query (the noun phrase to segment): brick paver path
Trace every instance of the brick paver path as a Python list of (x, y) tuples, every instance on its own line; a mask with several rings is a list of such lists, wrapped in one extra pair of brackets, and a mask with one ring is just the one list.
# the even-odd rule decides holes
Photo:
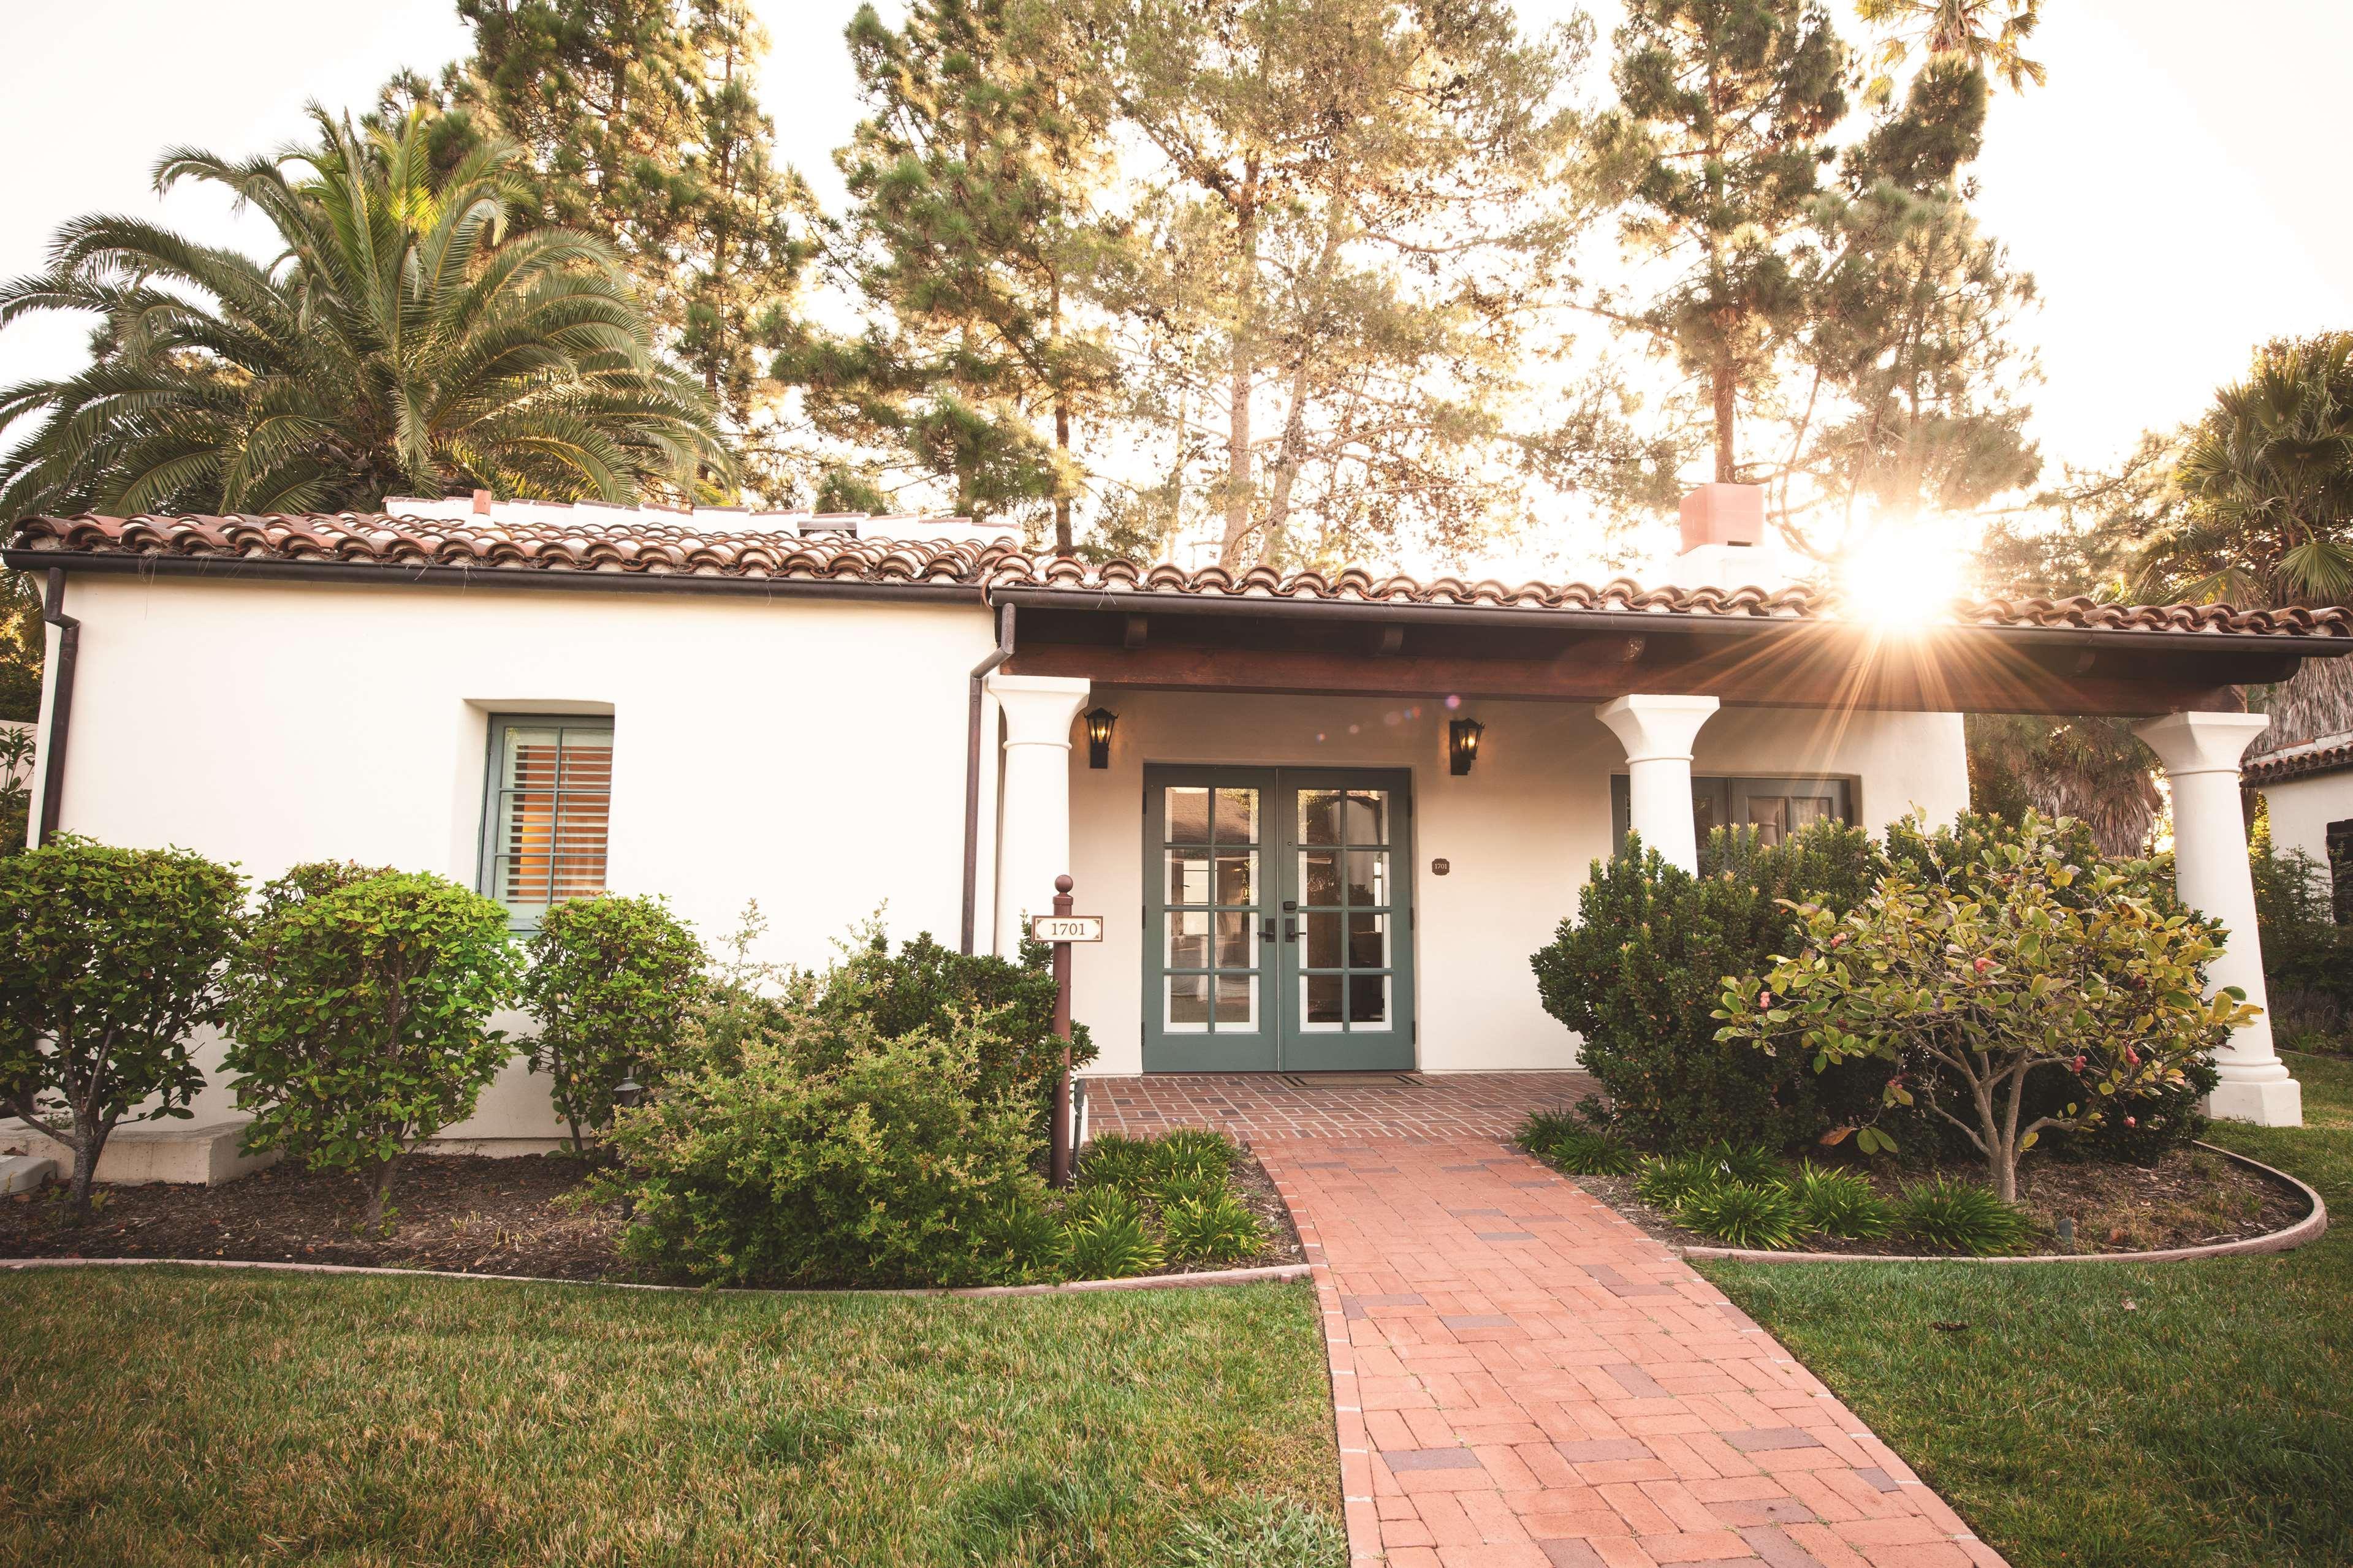
[(1367, 1135), (1433, 1138), (1510, 1138), (1535, 1110), (1566, 1110), (1583, 1098), (1599, 1094), (1598, 1082), (1579, 1071), (1437, 1074), (1180, 1074), (1090, 1078), (1086, 1089), (1089, 1131), (1148, 1136), (1178, 1125), (1217, 1128), (1254, 1144), (1265, 1140)]
[(1959, 1568), (2003, 1562), (1881, 1441), (1767, 1333), (1679, 1258), (1577, 1187), (1491, 1137), (1255, 1140), (1254, 1147), (1293, 1208), (1317, 1281), (1331, 1362), (1352, 1563), (1396, 1568), (1645, 1568), (1661, 1563), (1744, 1563), (1778, 1568)]

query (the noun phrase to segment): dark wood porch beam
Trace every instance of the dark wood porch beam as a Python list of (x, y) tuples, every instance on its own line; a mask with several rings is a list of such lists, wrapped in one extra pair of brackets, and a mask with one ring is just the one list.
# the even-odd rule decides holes
[(1418, 653), (1375, 658), (1351, 652), (1163, 645), (1142, 648), (1024, 644), (1008, 668), (1018, 674), (1082, 677), (1105, 686), (1261, 694), (1474, 698), (1599, 703), (1632, 692), (1711, 694), (1729, 703), (1818, 709), (2136, 715), (2241, 707), (2233, 684), (2283, 679), (2295, 657), (2270, 652), (2211, 655), (2152, 649), (2080, 668), (2079, 649), (2036, 649), (1959, 633), (1882, 637), (1844, 627), (1716, 642), (1697, 651), (1613, 637), (1591, 639), (1548, 658), (1504, 658)]

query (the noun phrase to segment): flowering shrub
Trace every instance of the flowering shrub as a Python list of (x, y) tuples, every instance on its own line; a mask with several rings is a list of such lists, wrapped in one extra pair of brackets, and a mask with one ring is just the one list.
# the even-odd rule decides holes
[[(2189, 1084), (2189, 1068), (2253, 1013), (2235, 989), (2201, 996), (2204, 968), (2221, 952), (2215, 927), (2149, 895), (2128, 872), (2069, 858), (2058, 828), (2031, 815), (2014, 832), (1984, 837), (1974, 856), (1933, 883), (1891, 868), (1862, 904), (1843, 915), (1810, 903), (1794, 906), (1802, 921), (1801, 949), (1764, 973), (1728, 981), (1719, 998), (1717, 1038), (1810, 1062), (1816, 1072), (1866, 1058), (1889, 1066), (1883, 1105), (1917, 1106), (1957, 1130), (1982, 1158), (2000, 1198), (2015, 1200), (2017, 1160), (2049, 1129), (2095, 1129), (2112, 1119), (2130, 1124), (2147, 1104)], [(2030, 1088), (2055, 1071), (2087, 1088), (2084, 1098), (2029, 1114)], [(1865, 1122), (1856, 1133), (1865, 1150), (1894, 1146), (1886, 1131)]]

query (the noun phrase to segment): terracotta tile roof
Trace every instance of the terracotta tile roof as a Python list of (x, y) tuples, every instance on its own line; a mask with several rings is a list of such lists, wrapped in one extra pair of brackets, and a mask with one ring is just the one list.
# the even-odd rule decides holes
[[(1447, 575), (1427, 581), (1361, 569), (1282, 574), (1263, 565), (1242, 573), (1117, 560), (1100, 564), (1021, 552), (1010, 539), (984, 540), (957, 520), (813, 517), (807, 514), (676, 513), (677, 522), (612, 508), (627, 522), (596, 521), (596, 509), (533, 508), (556, 521), (424, 518), (372, 513), (248, 516), (33, 517), (18, 522), (9, 544), (26, 553), (65, 552), (155, 558), (468, 568), (521, 574), (588, 573), (1066, 589), (1077, 595), (1221, 597), (1623, 612), (1782, 620), (1839, 619), (1838, 596), (1815, 587), (1645, 588), (1623, 578), (1605, 584), (1474, 582)], [(2353, 640), (2353, 609), (2299, 607), (2242, 611), (2221, 605), (2118, 605), (2081, 598), (1956, 602), (1947, 613), (1953, 623), (1993, 626)], [(892, 539), (878, 532), (894, 526), (924, 537)]]
[(2248, 759), (2242, 767), (2242, 783), (2253, 787), (2309, 775), (2353, 770), (2353, 733), (2332, 737)]

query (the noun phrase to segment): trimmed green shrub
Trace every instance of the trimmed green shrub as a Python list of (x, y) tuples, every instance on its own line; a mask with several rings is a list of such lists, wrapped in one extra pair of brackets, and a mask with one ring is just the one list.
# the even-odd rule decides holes
[(1532, 960), (1544, 1006), (1581, 1037), (1580, 1063), (1608, 1091), (1611, 1128), (1644, 1148), (1674, 1149), (1732, 1142), (1784, 1147), (1816, 1136), (1840, 1112), (1824, 1101), (1865, 1100), (1877, 1089), (1872, 1068), (1825, 1078), (1720, 1039), (1710, 1015), (1726, 975), (1757, 973), (1794, 945), (1798, 919), (1779, 900), (1804, 897), (1842, 908), (1868, 890), (1873, 851), (1862, 831), (1826, 821), (1766, 847), (1753, 830), (1718, 830), (1708, 836), (1696, 878), (1669, 865), (1630, 836), (1623, 854), (1593, 867), (1577, 913)]
[(982, 1231), (982, 1274), (996, 1283), (1026, 1284), (1060, 1278), (1062, 1224), (1034, 1194), (1024, 1194), (987, 1218)]
[(235, 870), (187, 851), (123, 849), (62, 836), (35, 850), (0, 858), (0, 1106), (74, 1152), (69, 1199), (77, 1215), (88, 1215), (94, 1171), (111, 1131), (123, 1120), (185, 1119), (205, 1078), (191, 1058), (190, 1035), (223, 1017), (222, 972), (238, 933), (242, 882)]
[(1726, 1180), (1702, 1185), (1686, 1194), (1675, 1209), (1676, 1219), (1691, 1228), (1735, 1247), (1784, 1250), (1793, 1244), (1800, 1229), (1798, 1205), (1788, 1189), (1778, 1184)]
[(1185, 1261), (1206, 1265), (1223, 1264), (1257, 1254), (1264, 1246), (1264, 1229), (1256, 1215), (1228, 1188), (1208, 1195), (1188, 1196), (1167, 1204), (1161, 1213), (1161, 1225), (1170, 1256)]
[(645, 1106), (617, 1110), (608, 1140), (621, 1164), (594, 1180), (596, 1193), (634, 1205), (621, 1250), (638, 1265), (719, 1285), (957, 1285), (979, 1279), (992, 1268), (991, 1224), (1021, 1205), (1042, 1205), (1043, 1186), (1031, 1166), (1040, 1146), (1026, 1096), (1014, 1084), (983, 1089), (983, 1050), (1002, 1043), (976, 1017), (954, 1021), (938, 1036), (925, 1029), (887, 1037), (868, 1019), (817, 1006), (806, 995), (747, 1030), (729, 1051), (712, 1057), (697, 1049), (700, 1014), (688, 1016), (675, 1066)]
[(1229, 1173), (1240, 1152), (1233, 1140), (1222, 1131), (1181, 1127), (1164, 1133), (1157, 1142), (1170, 1170), (1187, 1165)]
[[(1025, 938), (1018, 964), (992, 954), (966, 954), (944, 947), (924, 932), (903, 943), (894, 956), (879, 924), (870, 924), (855, 933), (843, 959), (824, 977), (818, 1006), (837, 1017), (861, 1017), (883, 1038), (899, 1038), (923, 1030), (944, 1035), (958, 1016), (984, 1017), (987, 1026), (972, 1037), (979, 1051), (973, 1089), (983, 1098), (993, 1098), (1002, 1087), (1017, 1087), (1028, 1097), (1041, 1124), (1050, 1109), (1052, 1089), (1060, 1070), (1062, 1043), (1052, 1028), (1057, 992), (1050, 971), (1051, 945)], [(1084, 1025), (1073, 1022), (1070, 1058), (1074, 1070), (1093, 1060), (1097, 1050)]]
[(1822, 1167), (1808, 1160), (1788, 1182), (1800, 1221), (1805, 1229), (1844, 1239), (1869, 1240), (1883, 1238), (1893, 1229), (1894, 1210), (1864, 1176), (1855, 1172)]
[(511, 1054), (504, 1033), (486, 1027), (488, 1017), (513, 997), (519, 966), (501, 906), (438, 876), (322, 865), (300, 867), (261, 890), (259, 913), (228, 974), (228, 1023), (234, 1040), (224, 1058), (240, 1107), (255, 1112), (243, 1142), (248, 1149), (285, 1149), (312, 1168), (364, 1172), (368, 1182), (367, 1224), (383, 1224), (396, 1163), (415, 1144), (470, 1114), (483, 1088)]
[[(2204, 969), (2220, 950), (2215, 926), (2150, 895), (2147, 864), (2084, 866), (2066, 858), (2066, 834), (2031, 814), (2016, 829), (1987, 837), (1975, 863), (1917, 883), (1900, 867), (1884, 876), (1869, 899), (1845, 916), (1809, 905), (1802, 950), (1765, 975), (1730, 982), (1720, 998), (1721, 1037), (1826, 1068), (1841, 1062), (1874, 1058), (1894, 1069), (1883, 1091), (1886, 1105), (1919, 1106), (1960, 1131), (1984, 1160), (1999, 1194), (2015, 1197), (2017, 1162), (2047, 1128), (2086, 1129), (2137, 1115), (2141, 1103), (2189, 1086), (2189, 1070), (2253, 1012), (2235, 991), (2202, 996)], [(2093, 1091), (2036, 1118), (2022, 1114), (2036, 1069), (2056, 1068)], [(1866, 1152), (1895, 1145), (1887, 1131), (1865, 1123), (1856, 1136)]]
[(1718, 1143), (1698, 1152), (1712, 1162), (1719, 1176), (1724, 1179), (1760, 1185), (1776, 1184), (1785, 1180), (1782, 1168), (1772, 1151), (1756, 1146)]
[(527, 945), (528, 965), (522, 982), (522, 1000), (540, 1022), (537, 1037), (529, 1043), (531, 1070), (549, 1074), (554, 1104), (567, 1124), (575, 1151), (584, 1148), (584, 1133), (609, 1124), (617, 1085), (639, 1071), (650, 1080), (674, 1040), (707, 961), (702, 946), (659, 898), (605, 895), (561, 902), (549, 909)]
[(1905, 1237), (1941, 1250), (1984, 1256), (2014, 1251), (2028, 1233), (2025, 1215), (1988, 1188), (1939, 1176), (1927, 1182), (1906, 1189), (1896, 1207), (1895, 1229)]

